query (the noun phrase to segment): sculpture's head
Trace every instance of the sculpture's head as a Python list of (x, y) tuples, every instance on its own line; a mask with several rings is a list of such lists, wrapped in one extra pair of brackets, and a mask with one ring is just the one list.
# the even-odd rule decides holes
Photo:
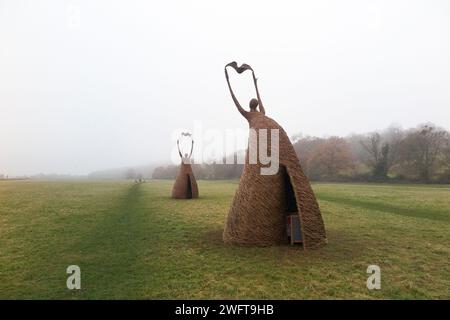
[(254, 98), (250, 100), (249, 106), (251, 111), (256, 111), (257, 106), (258, 108), (259, 101), (256, 99)]

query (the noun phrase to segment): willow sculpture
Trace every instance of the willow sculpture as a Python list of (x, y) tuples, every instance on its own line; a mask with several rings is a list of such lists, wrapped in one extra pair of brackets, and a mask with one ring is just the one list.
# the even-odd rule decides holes
[[(247, 149), (245, 164), (238, 188), (229, 211), (223, 235), (223, 239), (225, 243), (266, 246), (287, 242), (286, 221), (287, 215), (299, 215), (303, 249), (319, 248), (327, 243), (325, 228), (319, 207), (309, 182), (302, 170), (299, 161), (292, 144), (283, 128), (276, 122), (265, 115), (265, 110), (260, 96), (254, 71), (249, 65), (244, 64), (239, 68), (235, 62), (225, 65), (225, 75), (232, 98), (239, 112), (248, 121), (250, 129), (258, 134), (262, 128), (266, 133), (273, 129), (278, 129), (279, 137), (278, 146), (279, 150), (279, 169), (276, 174), (268, 175), (261, 174), (261, 169), (266, 166), (258, 158), (256, 162), (249, 162), (249, 149)], [(240, 74), (247, 70), (252, 72), (257, 99), (251, 99), (249, 105), (250, 111), (243, 110), (233, 92), (229, 79), (227, 67), (232, 67)], [(269, 141), (267, 145), (268, 154), (272, 153), (272, 147), (273, 143)]]
[(198, 198), (199, 193), (197, 183), (192, 170), (191, 162), (191, 158), (193, 150), (194, 142), (190, 133), (182, 133), (182, 136), (186, 136), (190, 137), (191, 141), (191, 147), (190, 154), (186, 153), (183, 155), (180, 149), (180, 139), (177, 140), (177, 145), (179, 154), (181, 161), (180, 168), (175, 182), (172, 191), (172, 198), (179, 199), (191, 199)]

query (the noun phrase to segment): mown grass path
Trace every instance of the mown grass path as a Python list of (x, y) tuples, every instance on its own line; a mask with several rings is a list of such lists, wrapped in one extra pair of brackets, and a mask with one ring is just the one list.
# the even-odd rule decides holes
[[(266, 298), (287, 299), (330, 298), (450, 298), (450, 186), (436, 186), (345, 184), (314, 184), (323, 214), (330, 243), (321, 250), (304, 252), (300, 247), (282, 246), (262, 248), (251, 248), (222, 245), (221, 236), (226, 215), (237, 185), (236, 181), (200, 181), (201, 198), (197, 200), (174, 200), (170, 198), (171, 181), (153, 181), (138, 185), (126, 181), (108, 182), (48, 182), (18, 181), (0, 183), (0, 298), (100, 299), (119, 298), (129, 299), (190, 298)], [(382, 290), (370, 292), (366, 287), (366, 269), (369, 264), (379, 264), (382, 272)], [(69, 291), (66, 287), (66, 267), (72, 264), (80, 265), (82, 274), (82, 290)]]

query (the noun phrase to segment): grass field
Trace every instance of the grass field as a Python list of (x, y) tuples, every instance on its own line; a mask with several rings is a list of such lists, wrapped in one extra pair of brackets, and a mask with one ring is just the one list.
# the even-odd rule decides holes
[[(283, 246), (260, 248), (225, 246), (220, 239), (225, 219), (237, 185), (237, 181), (199, 181), (201, 198), (197, 200), (173, 200), (169, 198), (172, 181), (153, 181), (138, 185), (128, 182), (66, 182), (0, 181), (0, 299), (119, 299), (190, 299), (241, 298), (312, 299), (319, 298), (418, 299), (429, 298), (450, 299), (450, 186), (342, 184), (313, 184), (321, 207), (330, 243), (321, 250), (304, 252), (300, 247)], [(73, 264), (80, 265), (82, 290), (66, 289), (66, 267)], [(367, 290), (366, 285), (366, 269), (372, 263), (381, 267), (381, 290)]]

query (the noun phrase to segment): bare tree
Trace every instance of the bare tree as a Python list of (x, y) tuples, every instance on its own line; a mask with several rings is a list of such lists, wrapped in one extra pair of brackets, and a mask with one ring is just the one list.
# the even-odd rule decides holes
[(441, 162), (443, 169), (443, 173), (442, 177), (445, 181), (450, 182), (450, 133), (448, 132), (447, 132), (444, 137), (444, 141), (442, 153), (442, 158)]
[(389, 152), (387, 156), (387, 170), (389, 170), (394, 164), (398, 162), (399, 158), (399, 155), (401, 144), (404, 138), (404, 131), (399, 127), (395, 126), (391, 126), (382, 132), (382, 137), (385, 142), (389, 144)]
[(389, 157), (390, 147), (389, 143), (382, 143), (381, 135), (377, 131), (368, 135), (365, 139), (360, 141), (361, 144), (366, 151), (369, 156), (365, 159), (367, 164), (371, 167), (373, 176), (376, 178), (380, 178), (383, 179), (387, 178), (387, 174), (389, 169), (389, 165), (388, 161)]
[(401, 128), (392, 126), (380, 133), (374, 132), (369, 134), (364, 138), (359, 141), (365, 151), (366, 156), (361, 159), (371, 168), (373, 177), (379, 179), (387, 179), (390, 168), (399, 160), (399, 152), (403, 137), (403, 132)]
[(447, 133), (445, 130), (438, 128), (433, 124), (425, 124), (409, 133), (402, 143), (402, 165), (413, 170), (417, 178), (425, 182), (429, 182), (433, 176), (435, 172), (441, 152), (445, 147)]

